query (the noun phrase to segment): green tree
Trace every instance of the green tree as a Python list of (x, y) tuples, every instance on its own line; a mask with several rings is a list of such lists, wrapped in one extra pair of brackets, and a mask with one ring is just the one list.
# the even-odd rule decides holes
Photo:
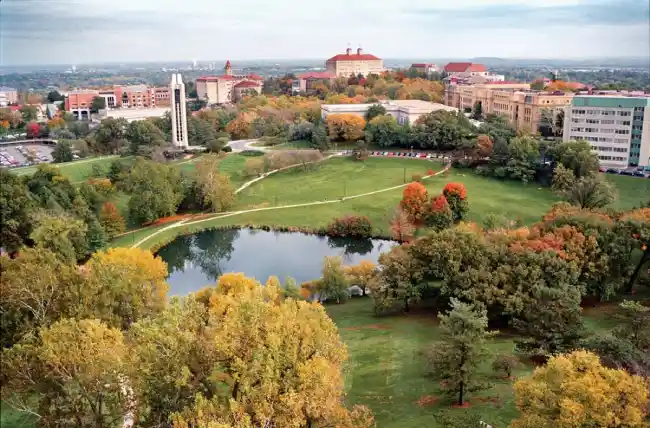
[(326, 128), (321, 122), (314, 127), (311, 139), (312, 146), (322, 152), (329, 150), (331, 146), (330, 138), (328, 137)]
[(416, 122), (414, 128), (415, 135), (413, 140), (419, 148), (426, 149), (453, 150), (459, 147), (463, 142), (472, 138), (474, 134), (474, 129), (470, 122), (461, 114), (456, 114), (442, 110), (438, 110), (420, 117)]
[(432, 375), (437, 379), (441, 380), (445, 391), (457, 397), (456, 402), (459, 406), (463, 406), (467, 394), (473, 392), (485, 389), (489, 387), (479, 375), (478, 366), (489, 354), (486, 344), (487, 340), (496, 333), (487, 331), (488, 324), (487, 311), (452, 298), (450, 311), (445, 315), (439, 315), (440, 323), (440, 340), (432, 345), (428, 353), (429, 367)]
[(92, 254), (93, 253), (101, 249), (106, 245), (108, 237), (104, 229), (95, 216), (93, 214), (86, 223), (88, 228), (86, 236), (87, 247), (88, 253)]
[(565, 168), (563, 164), (558, 164), (555, 168), (553, 172), (552, 186), (552, 190), (556, 193), (561, 195), (570, 190), (576, 183), (576, 179), (574, 174), (572, 170)]
[(165, 136), (162, 131), (151, 122), (149, 121), (133, 121), (127, 126), (126, 133), (126, 138), (130, 144), (130, 149), (132, 154), (136, 154), (141, 146), (149, 147), (158, 147), (166, 144)]
[(64, 101), (65, 97), (56, 90), (52, 90), (54, 91), (50, 91), (47, 95), (47, 100), (49, 103), (53, 103), (59, 101)]
[(51, 215), (41, 212), (36, 212), (33, 217), (33, 230), (30, 235), (30, 239), (34, 241), (35, 245), (39, 248), (43, 248), (52, 251), (64, 260), (73, 263), (85, 256), (87, 251), (86, 240), (87, 226), (82, 220), (76, 219), (66, 214)]
[(200, 188), (203, 199), (204, 206), (209, 207), (216, 212), (221, 212), (226, 211), (234, 204), (235, 198), (235, 190), (231, 183), (228, 176), (219, 173), (219, 166), (221, 159), (216, 155), (212, 154), (203, 156), (201, 160), (197, 163), (197, 184)]
[(592, 209), (602, 208), (612, 203), (616, 198), (617, 195), (615, 186), (597, 174), (592, 176), (585, 176), (576, 181), (573, 186), (567, 189), (563, 194), (569, 202), (581, 208)]
[(99, 153), (116, 153), (127, 144), (126, 139), (126, 131), (129, 125), (128, 121), (123, 118), (116, 119), (114, 118), (107, 118), (102, 120), (94, 135), (95, 136), (96, 148)]
[(34, 202), (27, 187), (22, 180), (5, 168), (0, 168), (0, 208), (0, 222), (2, 226), (0, 229), (0, 246), (9, 252), (13, 252), (19, 249), (26, 241), (29, 237), (32, 228), (30, 216), (34, 207)]
[(21, 106), (19, 110), (20, 113), (22, 117), (22, 119), (24, 123), (28, 123), (37, 119), (38, 111), (36, 106), (26, 104), (22, 106)]
[(40, 329), (39, 333), (3, 352), (2, 371), (7, 380), (2, 385), (2, 394), (8, 404), (39, 416), (39, 426), (68, 426), (100, 428), (121, 425), (129, 406), (129, 388), (125, 375), (128, 352), (121, 331), (107, 327), (97, 320), (84, 320), (66, 319)]
[(105, 109), (106, 107), (106, 102), (105, 98), (98, 96), (97, 96), (92, 99), (90, 109), (92, 113), (98, 113), (100, 109), (101, 110)]
[(616, 315), (617, 321), (617, 326), (614, 331), (614, 336), (628, 341), (639, 350), (646, 351), (650, 350), (650, 330), (648, 327), (650, 324), (650, 308), (635, 301), (626, 300), (619, 305), (619, 311)]
[(533, 180), (535, 176), (537, 162), (539, 158), (539, 146), (537, 141), (531, 137), (516, 137), (511, 140), (508, 146), (508, 160), (505, 166), (506, 172), (509, 178), (522, 181), (526, 183)]
[(562, 164), (566, 168), (572, 170), (577, 179), (594, 174), (598, 173), (599, 161), (596, 152), (592, 151), (592, 147), (588, 141), (582, 140), (580, 141), (571, 141), (556, 143), (550, 146), (547, 153), (551, 160)]
[(483, 116), (482, 102), (478, 101), (474, 104), (472, 114), (472, 118), (476, 120), (482, 120)]
[(69, 162), (73, 160), (73, 154), (72, 147), (69, 141), (62, 140), (58, 142), (55, 148), (52, 152), (52, 156), (55, 163)]
[(364, 116), (366, 122), (369, 122), (376, 117), (386, 115), (387, 111), (385, 107), (383, 105), (379, 104), (374, 104), (368, 108)]
[(340, 257), (325, 257), (323, 263), (321, 289), (321, 299), (325, 298), (336, 301), (336, 303), (340, 303), (349, 297), (348, 289), (349, 285), (342, 265), (342, 261)]
[(383, 147), (386, 147), (399, 144), (401, 141), (401, 128), (394, 117), (390, 115), (381, 115), (373, 118), (369, 121), (365, 131), (366, 141), (370, 143), (375, 143)]

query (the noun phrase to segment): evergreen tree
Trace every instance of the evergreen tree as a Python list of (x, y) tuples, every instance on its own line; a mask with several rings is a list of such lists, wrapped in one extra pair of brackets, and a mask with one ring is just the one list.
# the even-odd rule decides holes
[(320, 122), (314, 129), (312, 133), (311, 141), (313, 147), (321, 151), (321, 152), (326, 151), (331, 147), (330, 139), (329, 138), (325, 126)]
[(93, 216), (88, 223), (88, 230), (86, 236), (87, 249), (90, 254), (94, 253), (101, 249), (106, 245), (107, 239), (107, 235), (98, 220)]
[(478, 365), (485, 360), (489, 353), (485, 341), (496, 333), (487, 331), (488, 324), (487, 311), (483, 308), (479, 308), (452, 298), (451, 303), (451, 310), (445, 315), (439, 315), (440, 322), (441, 340), (433, 345), (428, 353), (431, 374), (440, 380), (446, 392), (457, 397), (456, 403), (460, 406), (464, 405), (466, 393), (486, 389), (490, 386), (478, 374)]

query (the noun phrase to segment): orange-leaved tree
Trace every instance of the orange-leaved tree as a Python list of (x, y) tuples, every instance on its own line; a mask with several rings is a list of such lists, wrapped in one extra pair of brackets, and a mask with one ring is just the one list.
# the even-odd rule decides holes
[(362, 260), (358, 265), (348, 266), (345, 269), (345, 273), (348, 278), (350, 284), (359, 286), (362, 290), (362, 296), (366, 295), (367, 286), (377, 273), (377, 268), (375, 264), (368, 260)]
[(425, 224), (437, 231), (445, 229), (449, 227), (453, 224), (453, 214), (450, 206), (445, 196), (441, 194), (442, 195), (435, 196), (431, 198), (425, 217)]
[(453, 216), (454, 221), (458, 222), (466, 219), (469, 209), (469, 205), (467, 199), (467, 191), (464, 185), (461, 183), (450, 182), (443, 188), (443, 194), (449, 203)]
[(99, 222), (109, 237), (111, 238), (125, 231), (125, 223), (124, 219), (120, 214), (115, 204), (106, 201), (103, 205), (99, 214)]
[(420, 182), (411, 182), (404, 188), (403, 195), (400, 206), (409, 217), (409, 219), (412, 223), (416, 224), (423, 220), (423, 218), (426, 212), (426, 207), (428, 196), (426, 188)]
[(362, 117), (351, 114), (332, 114), (326, 117), (326, 123), (330, 138), (335, 141), (355, 141), (364, 137), (364, 130), (366, 123)]
[(395, 211), (390, 223), (390, 227), (391, 233), (394, 239), (401, 242), (408, 241), (412, 239), (414, 235), (415, 231), (415, 226), (411, 222), (407, 213), (402, 209), (398, 207)]

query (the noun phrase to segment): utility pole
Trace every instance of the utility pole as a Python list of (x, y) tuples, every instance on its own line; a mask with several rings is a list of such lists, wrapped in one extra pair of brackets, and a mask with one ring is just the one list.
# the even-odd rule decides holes
[(346, 195), (346, 182), (344, 179), (343, 186), (344, 184), (343, 188), (344, 192), (343, 191), (344, 195), (343, 196), (345, 199)]
[(403, 173), (403, 183), (406, 183), (406, 169), (404, 166)]

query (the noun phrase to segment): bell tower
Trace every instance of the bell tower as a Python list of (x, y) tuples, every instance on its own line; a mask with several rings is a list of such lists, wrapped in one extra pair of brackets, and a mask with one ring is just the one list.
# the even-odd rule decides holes
[(225, 75), (230, 76), (232, 75), (232, 69), (230, 61), (228, 60), (225, 65), (224, 72)]

